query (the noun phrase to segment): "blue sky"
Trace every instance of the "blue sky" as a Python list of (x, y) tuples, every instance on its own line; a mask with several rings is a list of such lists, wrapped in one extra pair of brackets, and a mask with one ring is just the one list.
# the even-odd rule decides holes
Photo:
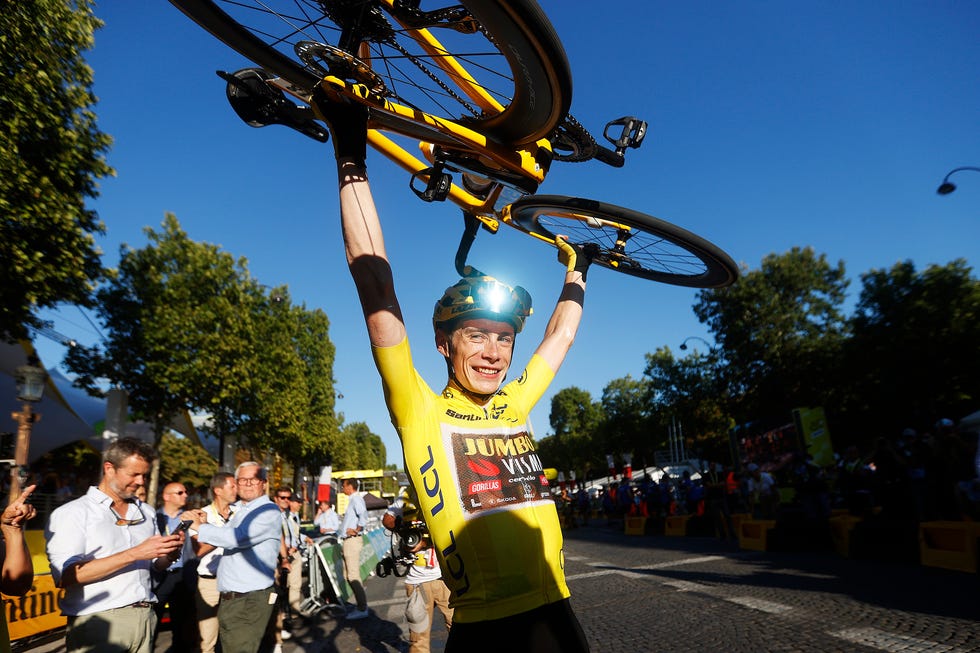
[[(575, 83), (571, 113), (595, 133), (609, 120), (630, 113), (650, 122), (647, 140), (618, 171), (598, 163), (556, 164), (540, 192), (589, 197), (627, 206), (682, 225), (723, 247), (736, 261), (756, 269), (765, 255), (804, 245), (845, 263), (856, 295), (861, 273), (909, 259), (919, 267), (963, 257), (974, 267), (980, 262), (980, 173), (955, 174), (958, 191), (943, 198), (934, 192), (946, 172), (961, 165), (980, 166), (980, 4), (973, 2), (645, 2), (614, 5), (546, 0), (541, 3), (565, 44)], [(334, 373), (346, 421), (363, 421), (387, 443), (389, 463), (400, 463), (400, 449), (387, 416), (340, 239), (332, 149), (282, 128), (251, 129), (234, 117), (214, 69), (234, 70), (249, 65), (164, 1), (100, 2), (95, 11), (105, 22), (87, 59), (94, 70), (100, 128), (116, 139), (108, 158), (118, 175), (101, 183), (101, 196), (91, 203), (108, 227), (101, 245), (108, 265), (117, 263), (120, 243), (142, 247), (144, 226), (159, 228), (165, 212), (174, 212), (189, 236), (248, 259), (251, 273), (266, 285), (288, 284), (293, 301), (326, 311), (337, 350)], [(532, 417), (539, 438), (549, 433), (550, 396), (564, 387), (579, 386), (598, 398), (609, 380), (644, 372), (645, 354), (694, 336), (711, 339), (691, 310), (697, 291), (654, 284), (597, 268), (590, 276), (585, 319), (570, 356)], [(452, 261), (462, 224), (454, 205), (425, 205), (409, 192), (406, 175), (378, 155), (369, 156), (369, 168), (418, 368), (436, 390), (441, 389), (446, 370), (432, 343), (430, 320), (433, 302), (456, 278)], [(550, 248), (505, 227), (496, 235), (480, 234), (470, 259), (478, 268), (530, 290), (537, 311), (518, 341), (514, 364), (521, 367), (537, 344), (563, 277)], [(99, 337), (77, 307), (51, 312), (58, 332), (90, 344)], [(42, 338), (37, 344), (47, 365), (61, 359), (62, 348)]]

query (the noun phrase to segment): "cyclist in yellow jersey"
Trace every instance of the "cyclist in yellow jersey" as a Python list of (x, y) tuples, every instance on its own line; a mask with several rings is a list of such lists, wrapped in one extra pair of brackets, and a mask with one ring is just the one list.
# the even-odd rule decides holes
[(504, 385), (516, 339), (532, 309), (529, 294), (481, 274), (461, 279), (437, 302), (433, 317), (437, 350), (446, 358), (449, 380), (441, 393), (435, 393), (415, 371), (379, 221), (367, 181), (365, 162), (366, 116), (362, 108), (315, 98), (315, 106), (330, 126), (337, 158), (343, 234), (348, 262), (359, 295), (376, 364), (382, 378), (387, 405), (403, 447), (406, 470), (418, 492), (421, 509), (437, 551), (455, 611), (446, 652), (521, 651), (574, 653), (590, 649), (569, 603), (563, 567), (562, 536), (552, 494), (537, 454), (528, 415), (555, 375), (570, 348), (581, 319), (589, 256), (560, 240), (560, 257), (566, 265), (562, 290), (542, 340), (520, 377)]

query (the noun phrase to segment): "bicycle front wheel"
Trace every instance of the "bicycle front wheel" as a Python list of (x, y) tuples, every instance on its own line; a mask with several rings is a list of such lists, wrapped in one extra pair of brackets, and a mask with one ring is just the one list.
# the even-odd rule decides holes
[(550, 136), (567, 113), (571, 100), (571, 77), (565, 52), (550, 22), (534, 0), (462, 0), (462, 4), (441, 0), (423, 0), (416, 10), (394, 0), (170, 0), (180, 10), (222, 42), (260, 66), (308, 93), (326, 74), (362, 83), (367, 72), (374, 90), (390, 101), (460, 123), (505, 144), (522, 145)]
[(514, 202), (509, 208), (510, 220), (520, 228), (549, 241), (560, 235), (566, 236), (571, 243), (581, 246), (591, 244), (599, 247), (593, 263), (614, 270), (649, 280), (687, 287), (716, 288), (731, 285), (738, 277), (738, 267), (726, 253), (710, 242), (673, 224), (633, 210), (589, 199), (549, 195), (531, 195)]

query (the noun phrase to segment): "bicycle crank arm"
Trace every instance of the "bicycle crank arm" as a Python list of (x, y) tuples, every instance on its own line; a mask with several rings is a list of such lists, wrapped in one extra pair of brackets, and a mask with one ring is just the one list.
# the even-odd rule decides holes
[(227, 83), (226, 96), (233, 109), (242, 120), (254, 128), (277, 124), (291, 128), (319, 142), (327, 142), (329, 134), (326, 128), (316, 122), (312, 109), (306, 106), (297, 105), (289, 101), (278, 86), (270, 85), (272, 78), (267, 72), (257, 68), (251, 68), (230, 73), (223, 71), (216, 71), (217, 75)]

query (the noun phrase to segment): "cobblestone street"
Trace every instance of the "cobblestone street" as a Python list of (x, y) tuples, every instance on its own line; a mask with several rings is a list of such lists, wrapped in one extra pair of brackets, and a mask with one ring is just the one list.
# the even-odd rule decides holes
[[(676, 652), (682, 651), (815, 652), (963, 653), (980, 650), (980, 578), (974, 575), (902, 563), (847, 559), (830, 552), (783, 553), (744, 551), (705, 537), (628, 536), (595, 522), (596, 526), (571, 530), (566, 535), (566, 569), (574, 606), (595, 653)], [(382, 653), (406, 650), (403, 581), (393, 577), (371, 579), (366, 583), (372, 617), (354, 622), (323, 618), (297, 629), (294, 638), (284, 644), (285, 653), (368, 651)], [(432, 651), (443, 651), (446, 632), (437, 622)], [(167, 651), (169, 632), (159, 637), (158, 652)], [(33, 651), (62, 651), (64, 645), (50, 644)], [(501, 634), (500, 650), (507, 650), (506, 634)]]

